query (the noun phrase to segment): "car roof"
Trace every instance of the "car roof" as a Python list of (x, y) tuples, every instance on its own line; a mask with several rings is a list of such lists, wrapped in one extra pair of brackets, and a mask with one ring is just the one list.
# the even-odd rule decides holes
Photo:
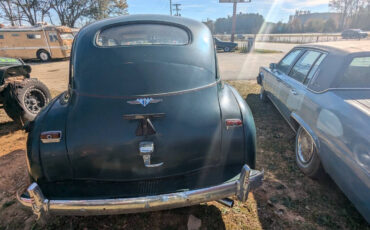
[(361, 53), (366, 52), (370, 52), (370, 42), (367, 40), (362, 40), (360, 41), (345, 41), (325, 42), (315, 43), (298, 46), (298, 47), (309, 48), (314, 48), (322, 50), (330, 53), (346, 55), (347, 54)]

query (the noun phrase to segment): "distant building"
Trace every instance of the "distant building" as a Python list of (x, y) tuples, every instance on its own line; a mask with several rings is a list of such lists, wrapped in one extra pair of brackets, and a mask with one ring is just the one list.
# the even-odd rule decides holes
[(297, 10), (295, 13), (295, 15), (291, 15), (289, 18), (289, 22), (290, 24), (293, 20), (298, 19), (300, 20), (302, 24), (304, 24), (308, 21), (312, 19), (320, 19), (325, 21), (331, 18), (332, 19), (336, 22), (338, 23), (340, 18), (340, 14), (338, 13), (328, 13), (330, 12), (322, 13), (312, 13), (309, 11), (303, 11)]

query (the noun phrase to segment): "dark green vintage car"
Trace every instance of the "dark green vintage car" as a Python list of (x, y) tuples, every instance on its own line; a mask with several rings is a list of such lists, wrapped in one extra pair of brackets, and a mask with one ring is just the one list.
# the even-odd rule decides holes
[(248, 192), (262, 184), (263, 172), (255, 170), (256, 136), (253, 116), (247, 104), (234, 88), (221, 82), (217, 65), (216, 55), (212, 36), (208, 28), (200, 22), (178, 17), (151, 15), (138, 15), (113, 18), (93, 23), (81, 29), (74, 41), (70, 63), (70, 78), (68, 91), (53, 100), (37, 117), (29, 127), (27, 158), (31, 184), (25, 192), (21, 191), (18, 196), (21, 203), (32, 208), (35, 214), (50, 213), (66, 215), (98, 215), (142, 212), (188, 206), (214, 200), (220, 200), (231, 205), (225, 198), (236, 195), (239, 200), (246, 201)]

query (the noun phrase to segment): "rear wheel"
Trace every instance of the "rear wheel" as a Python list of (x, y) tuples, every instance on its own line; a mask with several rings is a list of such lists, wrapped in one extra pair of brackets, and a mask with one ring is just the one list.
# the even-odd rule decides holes
[(304, 128), (300, 127), (297, 132), (296, 137), (295, 151), (296, 155), (296, 161), (300, 170), (304, 172), (308, 176), (312, 178), (317, 179), (324, 175), (324, 170), (322, 166), (321, 162), (317, 153), (317, 149), (313, 139), (311, 136)]
[(230, 52), (230, 48), (228, 47), (224, 47), (224, 52)]
[(50, 60), (50, 54), (45, 50), (39, 50), (37, 53), (37, 55), (38, 59), (44, 62), (46, 62)]
[(6, 91), (5, 96), (4, 108), (9, 117), (19, 124), (24, 125), (27, 121), (32, 121), (41, 110), (43, 108), (44, 108), (51, 99), (50, 93), (48, 89), (44, 84), (39, 81), (35, 79), (27, 79), (20, 83), (11, 84)]

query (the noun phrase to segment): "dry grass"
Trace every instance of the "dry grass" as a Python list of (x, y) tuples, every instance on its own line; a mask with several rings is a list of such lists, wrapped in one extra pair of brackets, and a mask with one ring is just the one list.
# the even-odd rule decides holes
[[(0, 146), (7, 142), (7, 147), (1, 148), (0, 163), (0, 229), (158, 229), (186, 229), (187, 221), (190, 213), (203, 221), (201, 229), (370, 229), (365, 221), (331, 180), (314, 181), (304, 176), (296, 166), (293, 149), (294, 145), (294, 134), (282, 118), (270, 103), (261, 103), (258, 98), (259, 85), (246, 81), (232, 81), (228, 83), (236, 87), (240, 93), (247, 101), (253, 113), (257, 127), (258, 145), (257, 168), (264, 168), (266, 173), (264, 185), (258, 190), (249, 196), (249, 200), (245, 203), (236, 202), (234, 208), (227, 208), (215, 202), (180, 209), (139, 214), (89, 217), (50, 217), (46, 226), (36, 222), (34, 216), (15, 201), (15, 190), (25, 182), (25, 171), (26, 167), (24, 159), (25, 140), (26, 136), (23, 131), (17, 130), (11, 121), (6, 116), (0, 109)], [(58, 93), (53, 91), (54, 96)]]

